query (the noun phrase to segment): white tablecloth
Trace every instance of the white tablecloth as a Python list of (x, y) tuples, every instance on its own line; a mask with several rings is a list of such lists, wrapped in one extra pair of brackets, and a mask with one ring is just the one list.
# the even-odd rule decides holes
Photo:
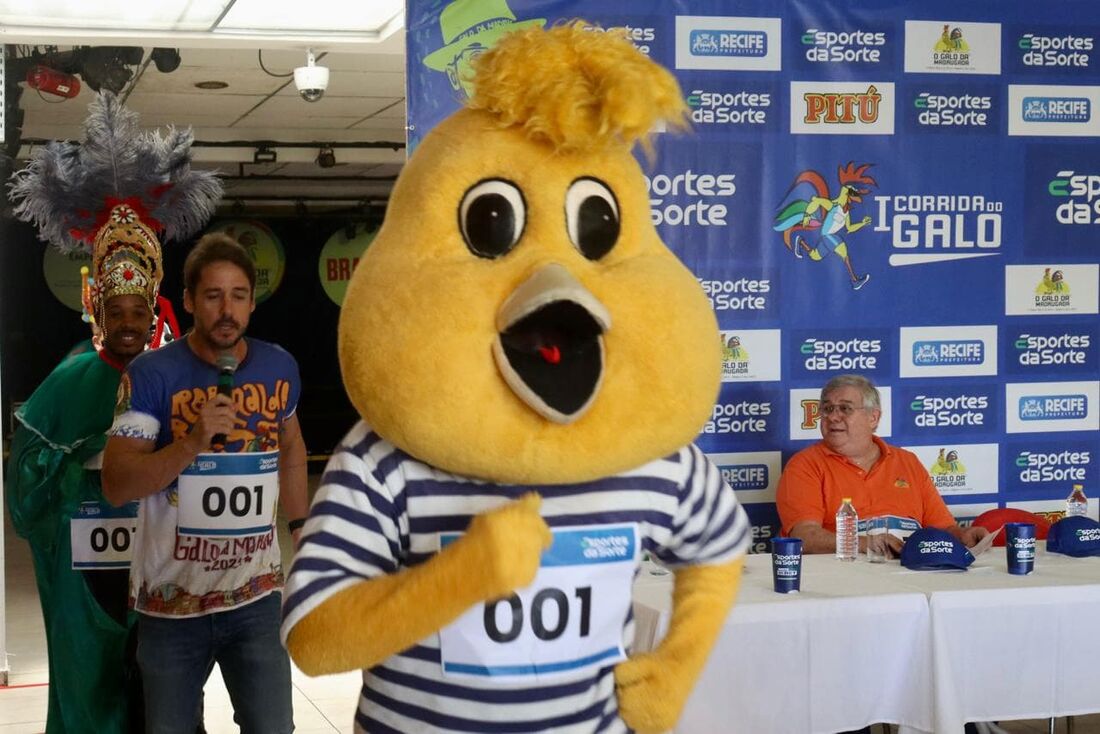
[[(1003, 549), (992, 549), (965, 572), (915, 572), (897, 564), (841, 563), (828, 556), (805, 557), (801, 594), (781, 595), (773, 593), (769, 555), (749, 556), (739, 598), (677, 728), (679, 734), (751, 733), (800, 734), (856, 729), (874, 722), (896, 723), (918, 731), (962, 732), (963, 722), (1045, 717), (1100, 712), (1100, 558), (1076, 559), (1039, 552), (1035, 573), (1024, 578), (1006, 574)], [(637, 645), (643, 650), (663, 635), (670, 610), (671, 578), (642, 573), (634, 590)]]

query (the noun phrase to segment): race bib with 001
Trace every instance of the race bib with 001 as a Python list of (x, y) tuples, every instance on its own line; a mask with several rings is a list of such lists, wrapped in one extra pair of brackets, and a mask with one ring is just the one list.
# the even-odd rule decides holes
[(105, 503), (90, 501), (81, 503), (76, 514), (70, 518), (71, 564), (72, 570), (113, 570), (129, 568), (131, 563), (133, 534), (136, 530), (136, 520), (139, 503), (135, 501), (117, 508)]
[[(542, 556), (535, 582), (505, 598), (477, 605), (440, 632), (441, 660), (445, 676), (504, 681), (537, 681), (568, 676), (624, 660), (623, 631), (631, 603), (631, 588), (638, 559), (638, 536), (636, 524), (553, 528), (553, 544)], [(460, 535), (446, 532), (440, 536), (443, 548)]]
[(278, 494), (278, 451), (258, 453), (202, 453), (178, 478), (178, 532), (182, 535), (213, 536), (246, 536), (266, 533), (273, 527)]

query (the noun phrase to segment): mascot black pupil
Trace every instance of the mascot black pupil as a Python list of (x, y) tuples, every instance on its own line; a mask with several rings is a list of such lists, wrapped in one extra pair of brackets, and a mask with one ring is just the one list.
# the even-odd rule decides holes
[(485, 194), (478, 197), (470, 204), (464, 225), (470, 249), (478, 256), (491, 258), (500, 256), (510, 250), (515, 241), (515, 217), (512, 205), (505, 197), (499, 194)]
[(611, 204), (604, 198), (597, 196), (589, 196), (582, 202), (578, 212), (578, 246), (584, 256), (591, 260), (598, 260), (607, 254), (616, 243), (620, 230), (620, 225)]

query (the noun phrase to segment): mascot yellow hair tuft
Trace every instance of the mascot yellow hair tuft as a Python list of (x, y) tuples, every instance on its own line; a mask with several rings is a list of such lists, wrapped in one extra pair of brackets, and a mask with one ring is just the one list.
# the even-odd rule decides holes
[(648, 150), (647, 136), (660, 120), (674, 128), (687, 128), (686, 107), (676, 80), (669, 72), (639, 53), (620, 28), (603, 32), (579, 21), (545, 30), (534, 28), (508, 34), (495, 47), (474, 59), (474, 93), (467, 106), (493, 114), (504, 127), (519, 125), (533, 141), (548, 143), (559, 151), (579, 151), (616, 144), (631, 145), (639, 139)]

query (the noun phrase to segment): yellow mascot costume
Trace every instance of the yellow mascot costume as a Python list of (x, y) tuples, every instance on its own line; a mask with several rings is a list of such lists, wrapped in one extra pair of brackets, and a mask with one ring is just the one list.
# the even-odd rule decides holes
[[(354, 273), (339, 324), (340, 361), (347, 392), (362, 418), (334, 453), (312, 507), (286, 589), (283, 635), (295, 663), (312, 676), (363, 668), (364, 681), (355, 719), (357, 732), (660, 732), (673, 727), (736, 595), (750, 527), (734, 493), (691, 441), (708, 417), (719, 387), (722, 345), (713, 313), (695, 278), (661, 242), (651, 222), (645, 179), (630, 150), (657, 124), (683, 125), (684, 105), (675, 79), (615, 33), (592, 32), (579, 24), (513, 32), (476, 60), (472, 100), (427, 135), (395, 185), (384, 226)], [(631, 583), (645, 551), (675, 571), (675, 590), (669, 634), (651, 653), (632, 656)]]

